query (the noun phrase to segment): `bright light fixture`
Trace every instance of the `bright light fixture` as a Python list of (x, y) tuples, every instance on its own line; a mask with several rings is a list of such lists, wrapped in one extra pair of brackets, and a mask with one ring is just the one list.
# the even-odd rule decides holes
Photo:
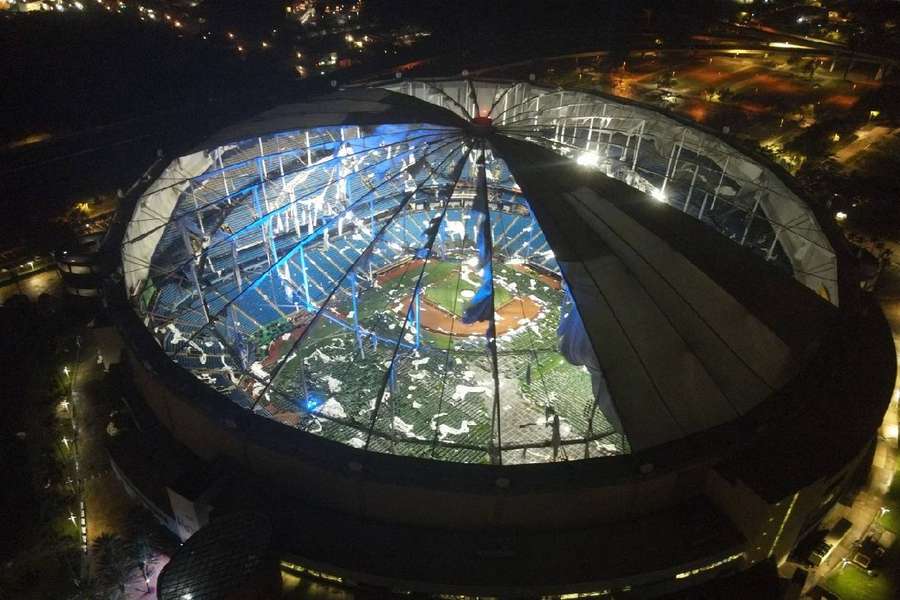
[(589, 151), (588, 152), (584, 152), (579, 155), (576, 160), (577, 164), (587, 167), (598, 167), (600, 158), (597, 152)]
[(652, 189), (651, 196), (656, 200), (660, 202), (666, 202), (667, 198), (663, 190), (661, 189)]
[(844, 222), (847, 218), (848, 215), (844, 212), (843, 211), (839, 211), (835, 213), (835, 220), (838, 222)]

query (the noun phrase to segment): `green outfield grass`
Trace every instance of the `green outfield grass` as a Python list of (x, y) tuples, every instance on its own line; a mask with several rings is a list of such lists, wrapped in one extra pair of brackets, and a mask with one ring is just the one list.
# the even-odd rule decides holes
[[(342, 423), (326, 419), (302, 421), (324, 437), (347, 443), (369, 427), (374, 399), (385, 384), (385, 365), (394, 360), (398, 366), (395, 392), (377, 414), (375, 430), (397, 436), (393, 445), (382, 438), (372, 438), (370, 448), (379, 451), (465, 462), (486, 462), (486, 449), (491, 433), (490, 394), (476, 393), (450, 401), (459, 384), (468, 384), (461, 374), (466, 371), (491, 372), (483, 336), (454, 337), (422, 330), (422, 347), (414, 353), (406, 349), (395, 359), (395, 346), (390, 343), (373, 344), (366, 338), (364, 356), (357, 351), (358, 341), (353, 330), (327, 319), (318, 319), (297, 349), (298, 356), (284, 362), (273, 386), (280, 407), (269, 406), (274, 413), (300, 404), (311, 389), (321, 401), (329, 397), (343, 407)], [(591, 379), (583, 368), (569, 364), (556, 350), (562, 293), (542, 283), (533, 275), (499, 263), (494, 270), (498, 280), (516, 284), (519, 295), (532, 296), (544, 306), (541, 318), (532, 326), (498, 340), (498, 371), (505, 382), (518, 382), (518, 386), (506, 388), (506, 402), (513, 405), (518, 419), (526, 421), (543, 416), (545, 406), (552, 405), (576, 431), (587, 431), (593, 394)], [(404, 322), (403, 300), (409, 297), (421, 271), (412, 269), (376, 287), (367, 288), (360, 297), (357, 316), (362, 327), (386, 339), (413, 341), (413, 331)], [(428, 300), (459, 316), (470, 302), (457, 294), (477, 287), (460, 279), (458, 262), (442, 261), (428, 264), (423, 282)], [(456, 428), (466, 422), (468, 431), (450, 436), (447, 440), (470, 447), (452, 448), (431, 445), (436, 424)], [(495, 290), (497, 307), (509, 302), (514, 295), (498, 284)], [(600, 414), (593, 420), (593, 432), (604, 431), (607, 426)], [(332, 307), (338, 313), (352, 309), (347, 298)], [(413, 361), (424, 357), (431, 361), (424, 367), (413, 366)], [(411, 427), (418, 439), (409, 439), (403, 427)], [(269, 327), (266, 338), (278, 335), (278, 327)], [(428, 377), (413, 378), (427, 371)], [(444, 365), (451, 365), (444, 375)]]
[[(460, 277), (458, 264), (444, 261), (429, 264), (426, 268), (425, 288), (424, 295), (430, 301), (458, 317), (462, 316), (469, 304), (468, 300), (463, 298), (459, 295), (465, 290), (475, 292), (478, 288)], [(512, 296), (503, 287), (497, 286), (494, 291), (495, 295), (495, 307), (499, 308), (511, 300)]]

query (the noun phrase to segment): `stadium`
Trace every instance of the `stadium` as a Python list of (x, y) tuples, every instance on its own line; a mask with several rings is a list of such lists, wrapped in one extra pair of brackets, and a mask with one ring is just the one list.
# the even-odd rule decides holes
[[(539, 87), (531, 82), (462, 79), (387, 81), (273, 109), (171, 157), (126, 197), (129, 219), (120, 223), (121, 275), (108, 297), (123, 336), (136, 387), (168, 435), (204, 461), (227, 459), (246, 477), (280, 492), (267, 508), (284, 530), (284, 557), (335, 578), (407, 592), (504, 595), (619, 594), (647, 598), (764, 561), (781, 562), (867, 465), (869, 451), (891, 393), (895, 367), (890, 336), (879, 312), (861, 292), (851, 261), (833, 224), (797, 193), (788, 175), (718, 134), (650, 107), (607, 96)], [(352, 553), (340, 542), (360, 540)]]

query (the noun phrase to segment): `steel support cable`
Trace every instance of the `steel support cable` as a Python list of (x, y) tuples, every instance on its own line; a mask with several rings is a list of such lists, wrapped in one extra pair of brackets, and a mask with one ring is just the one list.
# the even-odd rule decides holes
[[(564, 93), (563, 91), (546, 91), (548, 92), (531, 95), (519, 102), (508, 107), (496, 115), (495, 120), (499, 118), (508, 112), (531, 102), (536, 101), (541, 98), (545, 98), (548, 96), (558, 95)], [(519, 114), (526, 114), (535, 111), (527, 111)], [(533, 89), (542, 89), (536, 87)]]
[[(220, 238), (200, 253), (200, 261), (212, 249), (218, 249), (226, 243), (231, 241), (240, 235), (259, 226), (261, 221), (286, 211), (293, 206), (320, 192), (324, 192), (333, 185), (333, 180), (328, 180), (330, 181), (306, 193), (283, 205), (264, 213), (260, 217), (224, 238)], [(164, 269), (157, 268), (155, 271), (157, 275), (167, 276), (178, 271), (199, 255), (192, 255), (192, 256), (177, 264)], [(382, 164), (390, 159), (385, 158), (364, 168), (364, 170), (375, 167)], [(384, 181), (376, 187), (380, 187), (384, 183), (391, 181), (401, 173), (405, 172), (405, 168)], [(339, 215), (335, 215), (336, 219), (346, 213), (346, 208)], [(190, 214), (195, 211), (192, 211), (181, 214), (178, 218)], [(257, 183), (250, 186), (250, 190), (261, 184)], [(166, 223), (162, 228), (166, 227), (170, 223)], [(329, 223), (334, 222), (334, 218)]]
[[(288, 171), (283, 176), (274, 172), (272, 177), (262, 178), (252, 184), (226, 194), (204, 204), (179, 214), (178, 217), (187, 216), (204, 210), (225, 200), (229, 200), (233, 197), (243, 196), (259, 186), (268, 183), (274, 183), (290, 175), (298, 175), (309, 169), (318, 168), (324, 168), (327, 163), (359, 155), (367, 155), (373, 152), (378, 152), (390, 147), (407, 145), (411, 142), (426, 139), (439, 138), (456, 130), (449, 129), (445, 132), (435, 133), (409, 138), (380, 147), (359, 151), (343, 157), (333, 156), (326, 160), (308, 165), (302, 164), (300, 168)], [(190, 178), (183, 178), (176, 183), (141, 196), (142, 201), (155, 194), (178, 186), (193, 179), (206, 176), (207, 172)], [(149, 231), (141, 233), (138, 237), (123, 241), (123, 245), (135, 242), (168, 225), (169, 220), (160, 216), (160, 220), (165, 223)], [(221, 192), (200, 183), (201, 189), (208, 190), (217, 196)], [(393, 158), (393, 157), (380, 160), (365, 168), (377, 166)]]
[[(804, 204), (798, 197), (793, 198), (778, 191), (762, 185), (758, 182), (733, 173), (728, 173), (728, 179), (737, 183), (756, 187), (778, 197), (786, 200), (792, 204)], [(503, 126), (498, 129), (499, 132), (517, 137), (532, 137), (528, 134), (543, 130), (553, 125), (536, 126), (527, 127), (513, 127)], [(680, 143), (676, 137), (662, 137), (658, 135), (644, 134), (640, 137), (647, 137), (673, 143)], [(536, 136), (556, 144), (565, 145), (574, 149), (582, 149), (576, 146), (538, 135)], [(801, 227), (791, 228), (786, 225), (784, 227), (794, 231), (798, 229), (806, 229), (810, 231), (821, 233), (821, 229), (814, 227)], [(628, 149), (625, 145), (609, 141), (604, 144), (608, 147), (614, 147), (624, 150)], [(624, 130), (607, 130), (623, 136), (641, 135)], [(815, 223), (808, 213), (795, 218)], [(714, 163), (717, 168), (717, 163), (706, 155), (701, 155), (685, 146), (691, 152)], [(745, 157), (747, 161), (759, 168), (765, 169), (767, 168), (757, 163), (749, 157)], [(721, 169), (714, 171), (712, 167), (701, 163), (702, 168), (712, 172), (721, 173)], [(636, 170), (659, 176), (665, 176), (640, 167)], [(700, 160), (683, 159), (684, 163), (698, 165)], [(593, 117), (576, 117), (580, 119), (605, 118), (600, 116)], [(577, 129), (590, 129), (583, 126), (573, 125)], [(731, 156), (727, 152), (722, 152), (722, 156)], [(740, 152), (734, 151), (734, 155), (742, 156)], [(615, 118), (632, 118), (630, 117), (611, 117)], [(822, 247), (821, 245), (808, 240), (812, 243)], [(702, 132), (706, 136), (715, 137)]]
[[(508, 121), (504, 126), (515, 125), (527, 122), (547, 112), (558, 110), (581, 107), (605, 106), (612, 105), (621, 106), (612, 100), (602, 101), (574, 102), (563, 104), (558, 104), (520, 112), (515, 120)], [(627, 115), (561, 115), (555, 118), (562, 118), (576, 120), (605, 119), (612, 120), (617, 119), (617, 120), (640, 119), (633, 114)], [(535, 95), (530, 97), (517, 105), (522, 105), (550, 95), (562, 94), (566, 92), (554, 92), (552, 93)], [(506, 112), (514, 107), (509, 107)]]
[[(795, 226), (786, 225), (773, 220), (763, 210), (765, 216), (757, 216), (756, 218), (762, 219), (769, 223), (774, 232), (776, 227), (783, 231), (787, 231), (799, 238), (820, 249), (832, 254), (835, 252), (832, 248), (824, 246), (800, 233), (797, 232)], [(746, 207), (742, 206), (723, 196), (717, 196), (717, 202), (721, 202), (747, 215), (752, 211)], [(544, 136), (533, 136), (554, 144), (577, 150), (581, 148), (566, 143), (553, 140)], [(665, 177), (664, 175), (640, 168), (638, 170), (658, 176)], [(698, 186), (698, 189), (706, 193), (711, 191)], [(523, 136), (514, 134), (509, 137), (525, 137)], [(501, 133), (506, 133), (506, 130), (502, 130)]]
[[(318, 417), (322, 417), (328, 420), (343, 424), (351, 427), (360, 430), (360, 425), (351, 420), (345, 420), (332, 418), (317, 412), (313, 413)], [(332, 293), (323, 303), (319, 312), (323, 311), (330, 300), (335, 291), (339, 288), (343, 278), (342, 278), (341, 282), (338, 282), (332, 291)], [(273, 388), (273, 391), (282, 398), (290, 402), (291, 400), (286, 394), (277, 388)], [(434, 169), (431, 175), (420, 183), (420, 187), (411, 193), (413, 197), (416, 192), (424, 186), (434, 172)], [(394, 222), (392, 217), (379, 234), (383, 233), (390, 224)], [(358, 259), (348, 269), (345, 274), (353, 270), (359, 259)], [(455, 149), (449, 153), (442, 163), (442, 164), (457, 150)], [(366, 251), (367, 252), (377, 240), (374, 237)], [(247, 374), (252, 376), (252, 378), (261, 383), (265, 383), (264, 381), (260, 381), (255, 375)], [(312, 327), (313, 323), (312, 322), (308, 325), (307, 330)], [(399, 213), (399, 207), (395, 212), (394, 217)], [(274, 380), (275, 375), (273, 374), (270, 380)], [(360, 257), (364, 256), (366, 252), (363, 252)], [(256, 406), (257, 399), (252, 406)]]
[[(365, 252), (361, 254), (360, 258), (370, 254), (375, 243), (380, 239), (387, 229), (406, 206), (408, 206), (408, 200), (414, 196), (417, 190), (410, 193), (407, 197), (404, 206), (398, 207), (392, 218), (388, 220), (371, 242)], [(357, 430), (361, 430), (360, 424), (350, 420), (332, 418), (315, 411), (309, 411), (318, 418), (322, 417), (328, 420), (343, 424)], [(325, 301), (319, 311), (314, 318), (314, 321), (324, 312), (334, 292)], [(277, 388), (273, 388), (276, 394), (290, 402), (291, 400), (286, 394)], [(342, 278), (342, 282), (348, 273), (352, 272), (357, 266), (359, 258), (349, 268)], [(419, 184), (422, 186), (433, 176), (437, 169), (432, 169), (428, 177)], [(255, 401), (252, 408), (255, 408), (258, 401), (268, 390), (268, 385)], [(299, 338), (293, 348), (285, 355), (284, 361), (292, 353), (301, 340)], [(304, 339), (306, 334), (313, 326), (315, 322), (311, 322), (301, 336)], [(441, 162), (441, 167), (457, 149), (455, 149)], [(276, 373), (273, 373), (270, 379), (270, 383), (275, 381)], [(397, 341), (398, 347), (401, 342), (402, 336)], [(340, 286), (340, 281), (336, 289)]]
[[(434, 414), (438, 414), (442, 412), (446, 389), (447, 375), (450, 371), (451, 359), (461, 352), (453, 349), (455, 334), (455, 327), (451, 327), (445, 358), (442, 371), (445, 375), (440, 379), (440, 384), (437, 409)], [(460, 264), (460, 268), (457, 274), (452, 306), (451, 307), (451, 314), (457, 315), (457, 309), (459, 302), (461, 282), (462, 282), (462, 264)], [(439, 430), (435, 429), (431, 445), (431, 457), (434, 458), (437, 445), (445, 446), (449, 444), (442, 443), (439, 439)], [(468, 228), (464, 227), (463, 234), (460, 244), (461, 250), (465, 248), (468, 237)], [(476, 449), (483, 452), (483, 448), (477, 446), (469, 449)], [(483, 351), (478, 351), (477, 356), (483, 356)], [(466, 222), (461, 213), (461, 219), (464, 224)], [(452, 323), (456, 324), (456, 318), (454, 315)]]
[[(344, 157), (333, 156), (329, 159), (308, 165), (302, 163), (300, 168), (286, 172), (272, 177), (261, 178), (253, 183), (219, 197), (220, 192), (201, 183), (200, 188), (219, 196), (214, 200), (178, 214), (178, 218), (188, 216), (202, 211), (223, 201), (227, 201), (234, 197), (241, 197), (251, 192), (255, 189), (268, 183), (272, 184), (289, 176), (298, 175), (309, 169), (316, 168), (326, 168), (326, 164), (339, 160), (363, 155), (363, 158), (371, 153), (395, 146), (402, 146), (407, 145), (411, 142), (426, 139), (439, 138), (444, 132), (413, 137), (377, 148), (373, 148), (353, 153)], [(140, 236), (123, 242), (123, 245), (137, 241), (156, 231), (167, 226), (170, 220), (160, 216), (161, 225), (146, 232), (142, 232)], [(330, 183), (315, 189), (285, 205), (267, 213), (268, 214), (281, 210), (329, 187)], [(160, 191), (170, 189), (186, 182), (192, 183), (192, 179), (207, 176), (208, 172), (191, 178), (180, 179), (178, 183), (165, 187), (143, 196), (142, 199)], [(377, 166), (391, 159), (385, 158), (367, 166), (364, 170)], [(255, 225), (254, 222), (242, 229)], [(260, 157), (255, 157), (250, 161), (255, 161)], [(335, 142), (329, 142), (322, 145), (329, 145)], [(447, 133), (454, 131), (448, 129)], [(224, 171), (220, 169), (216, 172)]]
[(264, 387), (257, 396), (252, 406), (251, 411), (258, 403), (260, 398), (264, 397), (275, 380), (289, 357), (293, 354), (301, 343), (305, 340), (308, 333), (315, 325), (350, 272), (354, 271), (363, 258), (370, 256), (373, 251), (374, 244), (381, 239), (384, 233), (399, 213), (407, 206), (409, 202), (427, 180), (434, 176), (435, 172), (441, 169), (463, 143), (459, 143), (457, 147), (441, 160), (437, 168), (431, 166), (424, 157), (419, 161), (419, 165), (428, 168), (429, 172), (428, 176), (411, 191), (407, 193), (403, 199), (398, 205), (391, 216), (373, 237), (371, 241), (355, 260), (343, 273), (340, 279), (324, 301), (300, 336), (295, 340), (288, 351), (279, 360)]
[[(428, 247), (428, 257), (422, 267), (413, 292), (412, 299), (408, 308), (406, 316), (397, 339), (392, 341), (395, 345), (395, 349), (386, 372), (384, 385), (380, 386), (380, 388), (377, 398), (384, 394), (390, 372), (393, 367), (407, 327), (409, 316), (421, 287), (422, 276), (425, 270), (434, 240), (433, 238)], [(443, 200), (444, 207), (440, 218), (442, 222), (457, 182), (461, 174), (461, 167), (457, 166), (458, 173), (452, 177), (453, 181), (450, 191)], [(367, 444), (368, 442), (368, 437), (372, 435), (372, 428), (364, 429), (355, 423), (353, 427), (361, 431), (367, 431)], [(343, 372), (342, 379), (347, 376), (353, 365), (351, 361)], [(465, 155), (462, 158), (460, 164), (464, 164), (468, 156), (470, 150), (467, 150)], [(377, 417), (377, 408), (373, 412), (372, 423)], [(275, 391), (289, 400), (281, 391), (276, 389)], [(400, 213), (392, 222), (392, 224), (396, 223)], [(427, 181), (427, 179), (423, 184), (423, 189)], [(401, 276), (405, 278), (406, 272)]]
[[(543, 370), (540, 365), (539, 352), (546, 352), (546, 350), (539, 350), (535, 348), (534, 339), (534, 332), (526, 328), (525, 335), (526, 333), (529, 346), (529, 351), (537, 362), (538, 368), (537, 369), (541, 387), (543, 388), (545, 398), (549, 400), (550, 396), (550, 391), (545, 380)], [(522, 319), (527, 321), (528, 319), (525, 313), (524, 305), (520, 300), (519, 304), (521, 311)], [(529, 208), (530, 215), (535, 226), (539, 226)], [(530, 380), (527, 385), (531, 386)], [(530, 362), (527, 367), (530, 368)], [(506, 351), (504, 354), (508, 354)]]
[[(600, 284), (581, 259), (573, 261), (580, 264), (583, 271), (590, 279), (600, 297), (609, 309), (609, 314), (616, 323), (622, 335), (638, 362), (643, 372), (658, 398), (663, 399), (662, 391), (652, 376), (649, 368), (628, 333), (626, 328), (607, 297)], [(667, 404), (663, 400), (662, 405), (669, 417), (684, 436), (688, 433), (671, 411)], [(549, 212), (544, 211), (543, 218), (553, 223), (556, 231), (564, 231)], [(585, 326), (585, 333), (590, 341), (592, 348), (598, 347), (590, 330)], [(560, 266), (561, 278), (570, 289), (574, 289), (569, 283), (565, 270)], [(580, 311), (573, 291), (572, 297), (574, 306)], [(622, 434), (627, 438), (627, 432), (623, 431)]]
[[(188, 341), (192, 341), (196, 336), (208, 326), (212, 324), (218, 316), (246, 292), (256, 287), (257, 282), (269, 274), (275, 269), (285, 263), (307, 240), (321, 232), (333, 222), (333, 220), (328, 223), (318, 227), (314, 233), (307, 236), (291, 246), (285, 255), (265, 269), (246, 286), (237, 293), (234, 297), (230, 299), (213, 315), (210, 322), (204, 325), (191, 335)], [(404, 171), (424, 161), (426, 157), (442, 150), (448, 146), (460, 136), (452, 136), (451, 141), (447, 141), (437, 148), (427, 152), (419, 159), (419, 163), (410, 164)], [(350, 206), (354, 206), (363, 201), (376, 187), (364, 194)], [(219, 298), (226, 297), (222, 294), (219, 294)]]
[[(200, 256), (208, 255), (208, 251), (213, 248), (218, 249), (227, 242), (231, 242), (238, 236), (259, 227), (261, 222), (266, 218), (270, 218), (285, 211), (291, 206), (303, 201), (311, 196), (325, 191), (334, 184), (330, 179), (329, 182), (318, 187), (294, 199), (290, 202), (269, 211), (242, 228), (224, 238), (219, 239), (201, 252)], [(389, 183), (407, 171), (407, 167), (385, 179), (354, 203), (346, 207), (338, 214), (321, 226), (312, 234), (308, 234), (300, 239), (298, 243), (303, 243), (311, 236), (319, 232), (321, 228), (329, 226), (337, 219), (342, 217), (348, 210), (357, 207), (358, 203), (369, 194)], [(167, 276), (178, 272), (199, 255), (194, 255), (177, 264), (170, 266), (165, 269), (157, 268), (155, 271), (157, 275)], [(390, 160), (386, 158), (369, 165), (366, 169), (378, 166)]]
[[(416, 83), (423, 83), (424, 86), (432, 89), (445, 97), (458, 107), (462, 111), (463, 115), (468, 116), (468, 110), (462, 106), (443, 89), (432, 84), (431, 82), (422, 80)], [(410, 95), (415, 96), (412, 92)], [(412, 82), (409, 83), (412, 85)]]
[(515, 82), (510, 85), (508, 85), (504, 91), (500, 95), (496, 97), (489, 110), (487, 116), (494, 119), (493, 114), (494, 110), (501, 100), (506, 97), (509, 92), (520, 84), (519, 82)]
[[(417, 301), (428, 263), (431, 258), (434, 244), (437, 238), (435, 233), (427, 242), (425, 258), (414, 287), (412, 298), (409, 305), (395, 346), (378, 393), (367, 433), (364, 449), (368, 449), (372, 434), (377, 423), (377, 417), (399, 353), (402, 339), (406, 332), (412, 312)], [(445, 198), (439, 220), (436, 224), (432, 222), (431, 226), (435, 226), (439, 229), (443, 225), (453, 191), (462, 174), (463, 168), (471, 152), (469, 147), (454, 168), (453, 175), (453, 182), (450, 192)], [(389, 401), (393, 404), (394, 398)]]
[(500, 417), (499, 379), (496, 334), (496, 316), (493, 255), (493, 239), (491, 225), (489, 200), (487, 184), (485, 157), (486, 141), (481, 139), (481, 154), (476, 174), (479, 191), (484, 196), (485, 220), (481, 225), (485, 237), (483, 241), (486, 247), (490, 249), (491, 274), (490, 289), (490, 314), (488, 322), (488, 350), (491, 358), (493, 382), (494, 383), (491, 425), (492, 432), (491, 445), (488, 449), (490, 459), (494, 463), (493, 446), (494, 427), (496, 424), (496, 456), (497, 464), (502, 464), (502, 441)]
[[(415, 164), (411, 163), (409, 165), (383, 180), (377, 185), (371, 188), (358, 198), (343, 208), (329, 219), (315, 229), (314, 231), (299, 239), (297, 243), (302, 244), (316, 237), (335, 223), (341, 219), (349, 212), (359, 207), (360, 204), (372, 194), (391, 183), (401, 175), (407, 172)], [(276, 213), (282, 210), (284, 206), (265, 214), (251, 224), (241, 229), (248, 229), (252, 227), (256, 227), (260, 222), (266, 218), (271, 218)], [(330, 181), (312, 193), (318, 193), (318, 191), (323, 191), (334, 185), (334, 181)], [(425, 157), (444, 148), (446, 145), (440, 146), (436, 150), (426, 152)], [(459, 135), (449, 136), (443, 139), (456, 139)], [(288, 251), (289, 252), (293, 251), (293, 247)], [(379, 161), (379, 164), (386, 161)], [(379, 201), (384, 200), (383, 196)]]
[[(244, 160), (238, 161), (198, 175), (188, 176), (184, 179), (194, 179), (215, 177), (231, 170), (245, 167), (259, 160), (270, 160), (298, 154), (302, 150), (312, 151), (354, 141), (375, 139), (386, 137), (384, 133), (373, 134), (349, 139), (342, 141), (334, 136), (333, 131), (345, 127), (332, 125), (318, 128), (295, 131), (318, 131), (320, 135), (330, 135), (332, 139), (305, 146), (298, 145), (290, 149), (281, 150), (262, 154), (258, 154), (258, 148), (254, 146), (252, 150), (257, 153)], [(449, 126), (433, 126), (431, 127), (418, 127), (414, 130), (410, 129), (406, 133), (414, 131), (418, 133), (423, 132), (433, 132), (435, 133), (417, 137), (427, 137), (431, 135), (437, 135), (453, 132), (457, 129)], [(362, 153), (369, 152), (400, 144), (407, 140), (373, 148), (370, 148), (338, 158), (348, 158)], [(305, 169), (323, 163), (306, 164), (299, 160)], [(280, 134), (275, 133), (267, 135), (275, 136)], [(410, 140), (418, 138), (407, 138)]]
[(471, 81), (471, 79), (467, 78), (465, 80), (468, 92), (469, 97), (474, 105), (474, 114), (468, 116), (471, 118), (474, 118), (480, 116), (480, 107), (477, 98), (477, 94)]

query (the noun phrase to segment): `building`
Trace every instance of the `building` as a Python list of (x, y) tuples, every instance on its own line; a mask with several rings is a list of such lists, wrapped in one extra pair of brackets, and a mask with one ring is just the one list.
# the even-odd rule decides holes
[(513, 597), (599, 595), (652, 598), (767, 562), (780, 563), (868, 464), (876, 431), (890, 399), (896, 366), (891, 336), (875, 302), (861, 292), (853, 261), (832, 223), (799, 195), (785, 172), (718, 135), (666, 113), (617, 98), (539, 87), (529, 82), (453, 80), (393, 81), (275, 108), (172, 157), (123, 200), (132, 218), (110, 234), (121, 236), (122, 267), (106, 298), (125, 340), (128, 365), (138, 392), (167, 435), (206, 464), (233, 464), (232, 483), (203, 496), (214, 514), (247, 507), (269, 515), (284, 565), (327, 579), (403, 592)]
[(95, 298), (99, 296), (103, 280), (109, 270), (107, 266), (103, 264), (103, 256), (100, 251), (104, 235), (100, 232), (79, 237), (75, 243), (58, 249), (54, 252), (54, 259), (57, 270), (62, 280), (67, 295), (76, 297)]

